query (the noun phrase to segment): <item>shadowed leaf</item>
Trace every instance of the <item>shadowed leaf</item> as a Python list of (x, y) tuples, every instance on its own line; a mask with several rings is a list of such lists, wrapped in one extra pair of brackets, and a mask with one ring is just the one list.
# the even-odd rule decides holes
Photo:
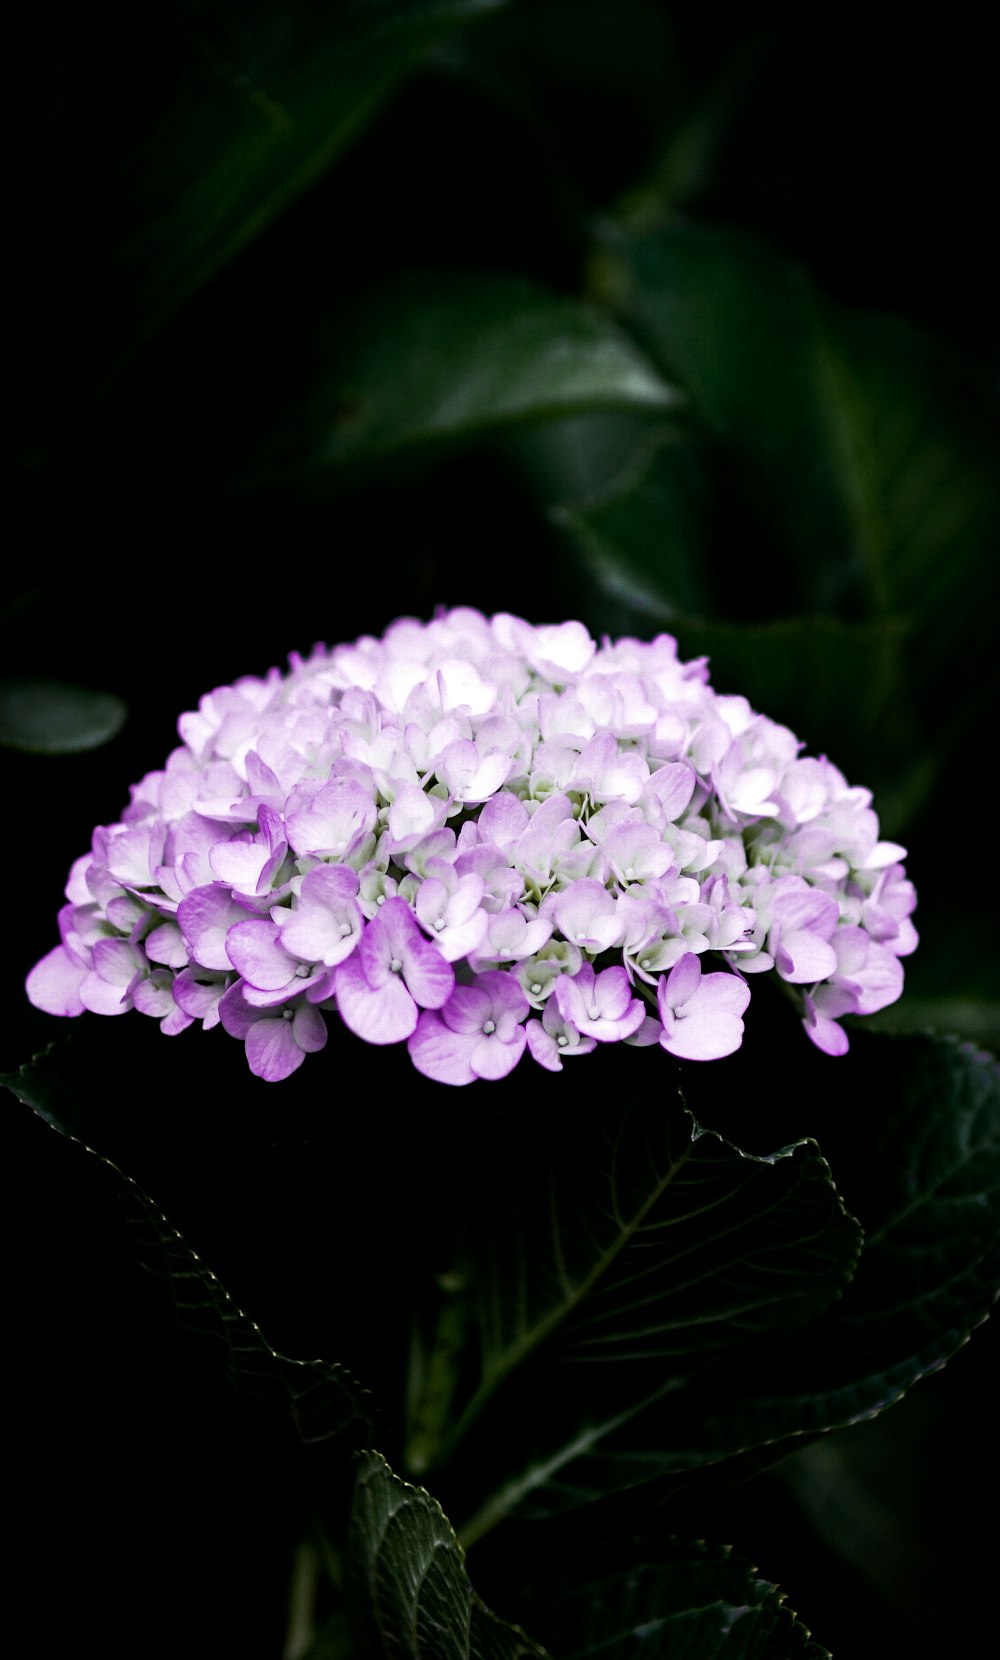
[(349, 1533), (350, 1577), (361, 1639), (372, 1657), (397, 1660), (544, 1660), (544, 1653), (520, 1629), (506, 1624), (485, 1607), (472, 1589), (464, 1566), (464, 1553), (441, 1507), (426, 1491), (401, 1481), (378, 1452), (360, 1453)]
[(830, 1660), (828, 1651), (812, 1640), (808, 1630), (788, 1607), (778, 1586), (757, 1576), (752, 1566), (725, 1547), (680, 1542), (667, 1550), (664, 1561), (643, 1564), (578, 1590), (537, 1617), (537, 1629), (561, 1660), (582, 1660), (599, 1654), (602, 1660), (634, 1660), (640, 1654), (650, 1660)]
[(377, 3), (318, 8), (296, 4), (274, 9), (186, 4), (173, 10), (168, 22), (169, 44), (180, 53), (181, 72), (124, 172), (122, 195), (134, 230), (109, 259), (105, 275), (118, 348), (112, 355), (113, 368), (160, 329), (165, 321), (313, 184), (363, 131), (426, 52), (454, 27), (496, 10), (506, 0), (381, 0)]
[(0, 681), (0, 746), (31, 753), (54, 755), (79, 753), (98, 748), (115, 737), (125, 723), (128, 711), (125, 704), (115, 695), (50, 680), (17, 679)]
[(198, 1340), (205, 1355), (223, 1369), (234, 1387), (278, 1412), (290, 1424), (298, 1441), (307, 1445), (340, 1442), (348, 1448), (370, 1433), (367, 1394), (343, 1367), (320, 1360), (302, 1361), (283, 1356), (271, 1347), (254, 1321), (240, 1310), (219, 1281), (136, 1182), (81, 1137), (81, 1111), (66, 1088), (53, 1048), (11, 1074), (0, 1075), (0, 1083), (60, 1134), (92, 1156), (113, 1175), (141, 1263), (167, 1283), (181, 1326)]
[(515, 275), (444, 270), (401, 274), (390, 284), (344, 304), (338, 313), (336, 335), (309, 350), (309, 386), (321, 388), (302, 397), (298, 414), (272, 452), (260, 452), (250, 473), (251, 486), (270, 473), (319, 480), (329, 469), (377, 462), (431, 445), (442, 446), (572, 413), (605, 409), (655, 413), (674, 406), (676, 395), (632, 341), (606, 318), (574, 301)]
[[(477, 1375), (463, 1400), (460, 1387), (449, 1413), (439, 1387), (414, 1403), (408, 1461), (417, 1471), (447, 1460), (482, 1416), (487, 1463), (498, 1420), (491, 1403), (511, 1380), (518, 1398), (504, 1397), (508, 1414), (523, 1426), (517, 1452), (507, 1454), (527, 1466), (496, 1473), (501, 1486), (462, 1533), (468, 1543), (512, 1508), (563, 1508), (593, 1495), (587, 1467), (597, 1459), (608, 1492), (649, 1478), (660, 1467), (657, 1454), (646, 1463), (646, 1442), (631, 1435), (632, 1418), (674, 1420), (671, 1398), (712, 1359), (759, 1334), (803, 1324), (842, 1290), (858, 1250), (858, 1228), (844, 1210), (816, 1144), (802, 1141), (767, 1157), (753, 1157), (697, 1123), (679, 1098), (649, 1092), (624, 1111), (620, 1103), (580, 1106), (569, 1146), (554, 1124), (533, 1130), (530, 1162), (507, 1139), (490, 1151), (491, 1194), (481, 1196), (461, 1273), (468, 1288), (468, 1329), (476, 1333)], [(434, 1358), (422, 1357), (422, 1374), (435, 1380)]]
[(845, 610), (918, 618), (935, 661), (953, 648), (965, 629), (982, 637), (982, 572), (989, 569), (1000, 515), (988, 396), (967, 366), (953, 360), (932, 340), (898, 320), (851, 312), (824, 299), (805, 274), (758, 243), (731, 232), (688, 226), (622, 236), (616, 244), (620, 308), (652, 355), (689, 394), (693, 409), (732, 467), (731, 483), (751, 517), (767, 530), (774, 610)]

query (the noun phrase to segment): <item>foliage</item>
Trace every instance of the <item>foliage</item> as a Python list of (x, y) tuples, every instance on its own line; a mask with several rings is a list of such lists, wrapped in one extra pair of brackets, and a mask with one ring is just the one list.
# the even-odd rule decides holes
[[(14, 1186), (15, 1374), (35, 1471), (23, 1501), (39, 1612), (38, 1644), (62, 1647), (54, 1581), (76, 1623), (99, 1620), (104, 1652), (456, 1656), (655, 1654), (805, 1660), (858, 1642), (914, 1653), (991, 1651), (985, 1553), (954, 1518), (988, 1454), (989, 1307), (996, 1293), (1000, 982), (972, 884), (990, 883), (983, 762), (993, 749), (998, 486), (995, 307), (986, 252), (986, 49), (956, 15), (925, 39), (869, 16), (814, 41), (793, 8), (753, 7), (726, 25), (663, 0), (202, 0), (131, 14), (25, 18), (15, 505), (23, 545), (4, 605), (0, 719), (8, 824), (30, 823), (9, 855), (23, 925), (9, 954), (3, 1065)], [(164, 1040), (150, 1022), (88, 1022), (64, 1044), (23, 996), (24, 973), (49, 945), (68, 861), (174, 742), (174, 719), (205, 691), (309, 649), (457, 603), (585, 624), (597, 635), (674, 633), (682, 656), (709, 655), (714, 686), (742, 694), (872, 791), (885, 835), (906, 842), (921, 936), (902, 1002), (854, 1031), (848, 1057), (809, 1054), (780, 998), (738, 1055), (702, 1067), (643, 1050), (591, 1056), (585, 1077), (512, 1078), (459, 1106), (389, 1051), (362, 1060), (349, 1033), (269, 1100), (211, 1034)]]

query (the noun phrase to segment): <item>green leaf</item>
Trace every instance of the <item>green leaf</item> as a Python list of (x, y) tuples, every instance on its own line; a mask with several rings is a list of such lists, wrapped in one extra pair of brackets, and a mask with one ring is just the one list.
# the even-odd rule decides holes
[(506, 1624), (485, 1607), (472, 1589), (464, 1566), (464, 1553), (441, 1507), (425, 1490), (411, 1486), (396, 1476), (380, 1453), (369, 1451), (360, 1454), (349, 1529), (350, 1583), (361, 1637), (372, 1655), (403, 1660), (544, 1660), (544, 1653), (517, 1628)]
[(260, 454), (251, 471), (251, 480), (286, 465), (298, 476), (299, 455), (307, 455), (306, 471), (320, 476), (332, 468), (393, 458), (419, 447), (468, 441), (486, 433), (583, 411), (623, 409), (657, 413), (673, 406), (677, 396), (629, 338), (605, 317), (523, 278), (508, 274), (444, 270), (405, 273), (340, 308), (335, 336), (310, 350), (309, 382), (322, 388), (301, 407), (298, 430), (282, 437), (284, 460)]
[(120, 348), (113, 358), (127, 357), (314, 183), (359, 135), (425, 55), (451, 28), (495, 11), (506, 0), (415, 0), (321, 8), (286, 4), (278, 19), (272, 9), (189, 2), (170, 13), (165, 49), (179, 56), (179, 71), (142, 144), (129, 159), (119, 203), (135, 230), (114, 252), (105, 275)]
[[(766, 1157), (754, 1157), (697, 1123), (678, 1096), (664, 1098), (657, 1089), (624, 1108), (620, 1099), (580, 1106), (569, 1146), (552, 1123), (547, 1134), (532, 1126), (532, 1158), (526, 1166), (507, 1124), (502, 1144), (490, 1149), (494, 1202), (481, 1202), (463, 1268), (471, 1296), (470, 1324), (477, 1329), (478, 1372), (466, 1399), (457, 1398), (441, 1441), (411, 1435), (407, 1461), (417, 1471), (447, 1460), (481, 1416), (488, 1445), (498, 1433), (497, 1411), (486, 1412), (502, 1385), (515, 1378), (530, 1397), (531, 1459), (527, 1467), (501, 1475), (502, 1485), (462, 1533), (468, 1543), (515, 1506), (573, 1503), (590, 1484), (579, 1472), (633, 1417), (660, 1407), (711, 1359), (759, 1334), (799, 1325), (821, 1310), (843, 1288), (858, 1250), (858, 1231), (833, 1189), (828, 1168), (814, 1143), (801, 1141)], [(630, 1453), (602, 1470), (608, 1491), (643, 1480), (653, 1472)], [(508, 1398), (508, 1421), (520, 1416)]]
[(271, 1347), (255, 1322), (239, 1309), (219, 1281), (134, 1180), (81, 1136), (81, 1110), (63, 1071), (57, 1049), (53, 1046), (13, 1074), (0, 1074), (0, 1083), (60, 1134), (89, 1154), (113, 1175), (141, 1264), (168, 1284), (180, 1325), (197, 1340), (204, 1354), (226, 1374), (233, 1386), (283, 1417), (301, 1444), (355, 1446), (370, 1433), (367, 1393), (343, 1367), (320, 1360), (302, 1361), (284, 1356)]
[(674, 1398), (672, 1418), (637, 1420), (633, 1433), (654, 1449), (666, 1477), (772, 1443), (817, 1434), (877, 1415), (921, 1378), (941, 1367), (987, 1317), (1000, 1289), (1000, 1229), (997, 1196), (1000, 1185), (1000, 1066), (992, 1057), (950, 1038), (883, 1036), (856, 1032), (842, 1088), (828, 1084), (828, 1103), (811, 1083), (816, 1073), (788, 1062), (788, 1088), (801, 1093), (827, 1121), (822, 1136), (847, 1199), (867, 1232), (857, 1269), (843, 1296), (800, 1334), (775, 1335), (742, 1350), (737, 1388), (730, 1367), (711, 1367)]
[(678, 1543), (668, 1548), (663, 1561), (643, 1563), (576, 1591), (535, 1619), (536, 1629), (561, 1660), (581, 1660), (598, 1653), (602, 1660), (633, 1660), (640, 1652), (650, 1660), (829, 1660), (829, 1652), (810, 1639), (810, 1633), (786, 1605), (784, 1595), (774, 1584), (757, 1576), (752, 1566), (724, 1546)]
[(120, 731), (127, 717), (127, 706), (115, 695), (50, 680), (21, 678), (0, 680), (0, 746), (30, 753), (55, 755), (79, 753), (95, 749), (108, 742)]
[(688, 393), (697, 416), (731, 466), (731, 486), (767, 541), (767, 584), (777, 611), (854, 609), (919, 618), (935, 656), (951, 651), (968, 627), (981, 636), (982, 581), (990, 570), (1000, 511), (988, 397), (967, 367), (954, 361), (930, 339), (897, 320), (855, 313), (825, 300), (802, 271), (759, 244), (736, 233), (688, 226), (622, 236), (615, 245), (619, 307), (651, 354)]
[(767, 1393), (755, 1382), (746, 1404), (768, 1419), (786, 1397), (798, 1432), (827, 1428), (875, 1414), (923, 1375), (940, 1367), (985, 1319), (1000, 1290), (1000, 1065), (993, 1057), (950, 1038), (894, 1038), (862, 1034), (853, 1039), (879, 1083), (879, 1116), (865, 1127), (865, 1157), (852, 1198), (866, 1227), (866, 1242), (855, 1277), (840, 1303), (818, 1323), (794, 1374), (785, 1372), (782, 1393), (774, 1393), (787, 1352), (767, 1367)]
[(583, 506), (557, 506), (553, 514), (602, 593), (658, 623), (675, 623), (679, 613), (694, 617), (713, 608), (705, 555), (710, 525), (709, 484), (698, 449), (675, 432), (664, 433), (636, 472), (617, 482), (613, 491)]
[[(745, 1118), (757, 1097), (782, 1099), (797, 1119), (807, 1102), (849, 1203), (868, 1236), (843, 1296), (847, 1218), (823, 1198), (821, 1160), (808, 1143), (769, 1164), (747, 1160), (747, 1186), (734, 1185), (742, 1156), (720, 1135), (700, 1135), (682, 1166), (677, 1142), (657, 1148), (651, 1124), (646, 1133), (645, 1180), (674, 1176), (634, 1233), (635, 1247), (588, 1284), (587, 1244), (594, 1269), (602, 1260), (615, 1216), (628, 1216), (629, 1169), (642, 1188), (635, 1127), (606, 1142), (616, 1161), (614, 1187), (588, 1185), (586, 1173), (600, 1167), (589, 1144), (580, 1165), (564, 1145), (555, 1161), (537, 1143), (511, 1219), (483, 1215), (495, 1244), (480, 1266), (483, 1375), (436, 1456), (443, 1460), (466, 1429), (471, 1433), (464, 1459), (477, 1461), (481, 1496), (460, 1533), (467, 1546), (506, 1516), (543, 1517), (617, 1494), (652, 1503), (711, 1466), (746, 1474), (746, 1454), (873, 1416), (946, 1361), (986, 1316), (1000, 1287), (1000, 1241), (995, 1190), (1000, 1182), (1000, 1077), (996, 1061), (965, 1045), (934, 1038), (897, 1039), (858, 1032), (843, 1063), (789, 1053), (778, 1083), (755, 1083), (744, 1067), (741, 1088), (703, 1067), (686, 1084), (701, 1117)], [(520, 1439), (506, 1441), (499, 1412), (483, 1409), (481, 1427), (470, 1422), (506, 1376), (508, 1414), (519, 1413)], [(587, 1144), (587, 1115), (582, 1111), (573, 1133)], [(651, 1293), (641, 1333), (639, 1291)], [(817, 1303), (806, 1306), (814, 1267)]]

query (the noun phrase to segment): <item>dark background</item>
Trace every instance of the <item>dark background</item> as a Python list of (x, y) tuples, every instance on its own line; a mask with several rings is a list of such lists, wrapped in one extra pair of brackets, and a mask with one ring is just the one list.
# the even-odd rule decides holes
[[(323, 31), (319, 11), (262, 4), (47, 10), (19, 21), (14, 239), (12, 532), (2, 620), (4, 676), (48, 676), (121, 697), (129, 718), (107, 745), (79, 754), (3, 754), (9, 914), (2, 1066), (11, 1071), (52, 1038), (55, 1023), (26, 1004), (23, 975), (52, 944), (68, 865), (174, 744), (176, 717), (213, 686), (284, 663), (289, 651), (381, 631), (395, 617), (457, 603), (604, 628), (611, 603), (559, 537), (505, 448), (488, 441), (403, 457), (397, 466), (271, 480), (268, 443), (294, 457), (302, 404), (337, 392), (311, 386), (313, 327), (331, 329), (353, 296), (413, 265), (520, 272), (570, 297), (588, 290), (596, 227), (648, 176), (664, 141), (722, 85), (720, 131), (676, 199), (682, 222), (748, 232), (805, 270), (831, 300), (917, 325), (968, 375), (976, 412), (996, 396), (998, 274), (989, 235), (996, 161), (993, 71), (984, 20), (953, 6), (926, 23), (854, 10), (516, 3), (429, 48), (336, 161), (194, 291), (162, 300), (145, 266), (120, 253), (156, 205), (198, 172), (182, 150), (175, 110), (196, 83), (190, 131), (239, 75), (264, 95), (270, 49), (295, 29)], [(112, 1174), (8, 1098), (8, 1369), (23, 1567), (12, 1585), (30, 1653), (55, 1654), (81, 1635), (107, 1653), (280, 1654), (291, 1549), (301, 1528), (302, 1485), (280, 1442), (177, 1331), (166, 1291), (134, 1262)], [(834, 1653), (987, 1654), (987, 1552), (971, 1502), (993, 1491), (996, 1341), (990, 1328), (884, 1418), (835, 1438), (723, 1501), (692, 1501), (684, 1526), (747, 1552)], [(929, 966), (912, 971), (922, 999), (962, 993), (972, 1040), (996, 1043), (988, 741), (995, 715), (995, 558), (983, 553), (972, 602), (981, 626), (927, 694), (937, 709), (959, 709), (929, 793), (906, 833)], [(246, 1113), (249, 1152), (230, 1167), (248, 1206), (278, 1202), (262, 1183), (268, 1148), (291, 1142), (281, 1088), (252, 1090), (237, 1050), (188, 1032), (159, 1070), (160, 1036), (136, 1016), (84, 1039), (90, 1087), (166, 1135), (170, 1085), (189, 1089), (202, 1112)], [(707, 556), (727, 616), (763, 606), (752, 573), (768, 569), (768, 540), (737, 498), (719, 504)], [(175, 1187), (180, 1163), (223, 1165), (225, 1139), (189, 1106), (164, 1155)], [(332, 1112), (350, 1111), (371, 1060), (343, 1048), (314, 1064)], [(410, 1112), (403, 1084), (378, 1102), (389, 1129)]]

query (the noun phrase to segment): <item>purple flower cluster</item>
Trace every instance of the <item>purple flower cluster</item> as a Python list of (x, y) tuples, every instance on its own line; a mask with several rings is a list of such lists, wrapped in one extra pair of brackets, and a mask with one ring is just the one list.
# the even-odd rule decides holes
[(915, 947), (914, 894), (897, 844), (881, 841), (869, 791), (850, 786), (830, 761), (803, 756), (793, 732), (710, 688), (705, 660), (680, 663), (672, 637), (595, 642), (579, 621), (549, 626), (459, 608), (302, 659), (211, 693), (178, 723), (182, 744), (134, 789), (120, 822), (95, 830), (91, 852), (74, 863), (60, 916), (61, 942), (28, 975), (28, 996), (37, 1007), (61, 1016), (141, 1010), (174, 1035), (197, 1020), (244, 1040), (250, 1070), (269, 1081), (286, 1077), (326, 1041), (329, 1012), (372, 1044), (406, 1043), (417, 1070), (454, 1085), (507, 1075), (525, 1052), (550, 1071), (604, 1043), (657, 1044), (682, 1059), (713, 1060), (739, 1049), (752, 975), (773, 971), (800, 1001), (808, 1037), (831, 1056), (848, 1049), (840, 1018), (879, 1010), (901, 994), (901, 958)]

